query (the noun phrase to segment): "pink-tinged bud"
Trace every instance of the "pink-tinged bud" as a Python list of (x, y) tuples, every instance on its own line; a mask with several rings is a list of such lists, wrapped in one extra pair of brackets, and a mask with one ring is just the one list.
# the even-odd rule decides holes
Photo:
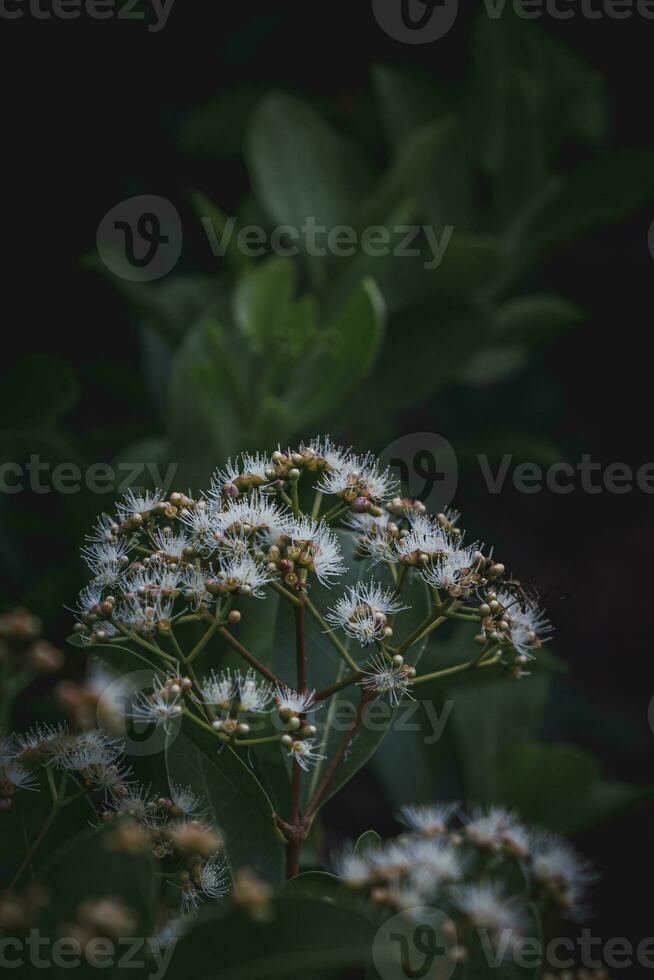
[(358, 513), (365, 513), (369, 511), (371, 506), (371, 502), (368, 498), (361, 496), (357, 496), (352, 502), (351, 506), (352, 510)]

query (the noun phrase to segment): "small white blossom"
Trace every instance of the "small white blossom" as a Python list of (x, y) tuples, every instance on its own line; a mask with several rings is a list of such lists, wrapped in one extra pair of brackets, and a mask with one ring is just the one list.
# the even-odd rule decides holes
[(122, 790), (113, 794), (109, 804), (109, 811), (121, 815), (129, 815), (142, 822), (146, 823), (150, 821), (156, 812), (156, 801), (150, 796), (150, 787), (145, 787), (133, 782), (122, 788)]
[(128, 564), (129, 543), (123, 539), (109, 541), (97, 542), (81, 548), (81, 553), (94, 578), (105, 580), (108, 575), (115, 576), (114, 581), (116, 580)]
[(534, 649), (538, 647), (552, 630), (551, 624), (544, 613), (533, 598), (521, 601), (508, 592), (500, 591), (497, 595), (497, 600), (504, 609), (503, 617), (509, 624), (509, 634), (513, 647), (518, 653), (531, 659), (534, 657)]
[(425, 564), (431, 559), (441, 558), (451, 552), (455, 546), (452, 539), (444, 529), (437, 522), (426, 516), (418, 514), (409, 515), (410, 529), (397, 540), (394, 550), (395, 560), (412, 564)]
[(322, 706), (314, 704), (314, 700), (315, 690), (310, 692), (298, 692), (286, 687), (278, 687), (275, 692), (275, 699), (279, 711), (299, 715), (311, 712)]
[(155, 551), (167, 557), (181, 561), (186, 558), (192, 549), (190, 537), (182, 530), (175, 532), (168, 527), (157, 529), (151, 533), (151, 538), (153, 545)]
[(435, 836), (446, 833), (452, 816), (456, 814), (459, 808), (458, 803), (437, 803), (426, 805), (406, 805), (400, 809), (400, 818), (407, 827), (416, 832), (428, 836)]
[(532, 869), (535, 880), (548, 892), (550, 897), (572, 918), (582, 918), (587, 915), (586, 898), (586, 889), (596, 878), (590, 863), (579, 855), (574, 848), (554, 835), (542, 834), (535, 836)]
[(345, 572), (346, 568), (344, 564), (338, 539), (332, 530), (324, 523), (314, 521), (310, 518), (303, 517), (292, 521), (287, 529), (286, 533), (292, 544), (301, 549), (300, 563), (315, 573), (321, 584), (329, 586), (333, 580)]
[(363, 680), (359, 682), (363, 687), (379, 696), (387, 694), (392, 705), (397, 707), (404, 696), (414, 699), (411, 693), (412, 677), (411, 668), (406, 665), (396, 665), (387, 660), (383, 655), (379, 654), (370, 659), (369, 663), (370, 669), (363, 672), (364, 676)]
[(181, 687), (174, 683), (154, 677), (153, 682), (153, 690), (151, 694), (139, 693), (130, 714), (134, 720), (161, 725), (166, 729), (172, 721), (179, 719), (183, 712)]
[(165, 500), (164, 492), (159, 490), (151, 492), (148, 491), (137, 493), (132, 490), (128, 490), (121, 501), (117, 503), (117, 511), (121, 520), (128, 520), (137, 516), (147, 516)]
[(308, 739), (293, 741), (289, 749), (288, 755), (292, 757), (304, 771), (308, 771), (311, 766), (316, 765), (320, 760), (324, 760), (327, 757), (315, 751), (315, 740), (310, 738)]
[(181, 583), (181, 590), (190, 607), (193, 611), (197, 611), (201, 606), (210, 606), (213, 601), (213, 596), (206, 590), (207, 578), (204, 572), (195, 568), (194, 566), (189, 566), (185, 571)]
[(397, 491), (398, 483), (389, 469), (381, 470), (378, 461), (371, 453), (361, 456), (352, 455), (340, 459), (337, 467), (323, 473), (315, 488), (322, 493), (342, 496), (349, 502), (361, 497), (376, 502), (380, 502), (389, 498)]
[(524, 856), (528, 853), (530, 846), (530, 834), (513, 813), (501, 807), (492, 807), (487, 810), (479, 809), (474, 810), (464, 829), (464, 834), (470, 842), (483, 849), (494, 851), (506, 850), (518, 856)]
[(459, 588), (463, 593), (475, 587), (474, 571), (477, 563), (475, 557), (478, 552), (477, 544), (463, 547), (454, 547), (440, 558), (435, 560), (423, 568), (422, 575), (428, 584), (438, 589), (446, 589)]
[(246, 674), (239, 674), (237, 678), (238, 698), (238, 711), (245, 713), (253, 713), (265, 711), (273, 697), (273, 687), (268, 683), (260, 680), (255, 670), (248, 670)]
[(206, 808), (202, 797), (194, 793), (191, 787), (182, 787), (171, 781), (169, 787), (170, 799), (176, 809), (186, 818), (203, 818), (206, 814)]
[(272, 574), (263, 563), (255, 561), (249, 554), (241, 556), (237, 555), (230, 559), (221, 562), (216, 574), (217, 579), (227, 590), (246, 596), (260, 598), (265, 595), (264, 586), (270, 581)]
[(327, 621), (335, 627), (341, 627), (348, 635), (357, 640), (364, 646), (385, 636), (388, 625), (387, 617), (408, 608), (401, 603), (393, 591), (375, 582), (361, 583), (349, 588), (326, 617)]
[(263, 493), (255, 492), (248, 496), (230, 501), (225, 509), (214, 514), (212, 525), (212, 532), (219, 542), (226, 534), (242, 531), (246, 533), (265, 533), (272, 538), (276, 538), (286, 531), (290, 518), (290, 514), (287, 509), (281, 507)]
[(216, 900), (225, 896), (229, 890), (229, 872), (225, 860), (221, 857), (209, 859), (204, 863), (199, 871), (189, 883), (182, 888), (181, 908), (185, 913), (196, 912), (204, 900)]
[(126, 596), (117, 607), (114, 613), (114, 620), (128, 630), (138, 634), (150, 634), (156, 631), (158, 627), (168, 628), (172, 618), (174, 606), (174, 598), (153, 595), (144, 600), (131, 596)]
[[(524, 914), (515, 901), (507, 896), (502, 883), (494, 881), (482, 881), (484, 882), (461, 885), (452, 889), (452, 896), (457, 907), (476, 929), (485, 931), (493, 940), (502, 939), (508, 955), (523, 935), (525, 926)], [(498, 944), (498, 953), (501, 948)]]
[(219, 673), (213, 670), (201, 684), (199, 694), (200, 700), (204, 703), (227, 710), (231, 707), (232, 702), (236, 696), (238, 688), (237, 676), (233, 676), (228, 669)]

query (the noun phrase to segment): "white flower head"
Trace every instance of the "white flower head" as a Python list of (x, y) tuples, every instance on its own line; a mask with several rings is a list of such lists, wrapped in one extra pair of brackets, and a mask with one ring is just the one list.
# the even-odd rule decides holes
[(346, 571), (337, 536), (326, 524), (305, 517), (291, 521), (285, 533), (295, 547), (300, 549), (300, 563), (310, 571), (315, 573), (322, 585), (329, 586), (337, 578)]
[(294, 740), (289, 748), (288, 755), (292, 757), (304, 771), (308, 771), (311, 766), (317, 765), (319, 761), (323, 760), (327, 757), (316, 751), (315, 744), (315, 739), (309, 738), (301, 740)]
[(534, 659), (534, 652), (545, 640), (552, 630), (552, 626), (534, 598), (529, 597), (525, 600), (520, 600), (507, 591), (499, 591), (496, 596), (504, 610), (503, 617), (509, 624), (509, 637), (516, 652), (530, 659)]
[(378, 654), (370, 658), (369, 665), (370, 669), (363, 672), (363, 680), (359, 682), (364, 688), (378, 696), (387, 695), (391, 704), (397, 707), (404, 696), (414, 699), (411, 693), (411, 687), (413, 679), (413, 669), (406, 664), (396, 665), (387, 660), (383, 655)]
[(182, 529), (176, 532), (169, 527), (158, 528), (151, 533), (151, 537), (154, 550), (162, 556), (173, 559), (177, 561), (188, 560), (193, 550), (190, 536)]
[(524, 933), (525, 925), (524, 913), (513, 899), (506, 894), (503, 883), (495, 881), (484, 881), (456, 886), (451, 893), (457, 907), (476, 929), (485, 931), (493, 940), (509, 940), (501, 945), (506, 947), (506, 953), (510, 953)]
[(19, 764), (16, 760), (16, 754), (20, 747), (13, 737), (8, 737), (0, 741), (0, 799), (10, 799), (18, 789), (35, 790), (40, 789), (38, 779), (32, 771)]
[(349, 512), (344, 517), (343, 523), (350, 528), (358, 535), (357, 550), (360, 554), (371, 559), (373, 564), (396, 561), (395, 544), (399, 531), (397, 524), (392, 519), (388, 512), (384, 511), (380, 516), (374, 516), (369, 514)]
[(465, 837), (476, 846), (482, 849), (498, 852), (505, 851), (523, 857), (528, 853), (530, 846), (530, 834), (513, 813), (501, 807), (491, 807), (487, 809), (475, 809), (466, 823), (464, 830)]
[(409, 829), (427, 837), (434, 837), (446, 833), (452, 817), (458, 812), (459, 804), (455, 803), (436, 803), (425, 805), (407, 805), (402, 807), (399, 814), (402, 821)]
[(120, 531), (119, 525), (115, 522), (114, 518), (106, 514), (102, 514), (93, 526), (90, 533), (85, 536), (86, 540), (91, 543), (106, 543), (113, 542), (116, 538)]
[(197, 872), (194, 872), (189, 882), (183, 886), (181, 903), (182, 911), (186, 913), (196, 912), (204, 900), (217, 900), (228, 894), (230, 877), (228, 867), (224, 858), (216, 857), (206, 861)]
[(479, 550), (477, 544), (466, 546), (454, 547), (448, 552), (431, 562), (422, 569), (422, 576), (428, 584), (438, 589), (456, 589), (461, 590), (459, 594), (465, 593), (476, 587), (475, 569), (477, 564), (476, 557)]
[(315, 690), (310, 692), (298, 692), (291, 689), (292, 688), (277, 686), (275, 693), (275, 700), (280, 713), (292, 716), (305, 714), (314, 711), (321, 706), (314, 703)]
[(94, 578), (104, 581), (110, 575), (110, 580), (106, 584), (116, 581), (129, 563), (128, 554), (130, 550), (130, 543), (123, 538), (110, 541), (96, 542), (82, 548), (81, 553)]
[(233, 676), (229, 669), (220, 672), (212, 671), (200, 685), (199, 697), (202, 702), (228, 711), (231, 707), (232, 703), (236, 696), (238, 689), (237, 675)]
[(221, 560), (219, 568), (216, 573), (216, 578), (224, 588), (230, 592), (245, 596), (260, 598), (265, 595), (264, 586), (270, 581), (272, 574), (264, 564), (256, 561), (248, 554), (240, 556), (236, 555), (225, 560)]
[(161, 490), (151, 491), (136, 492), (130, 489), (116, 505), (118, 514), (121, 520), (128, 520), (137, 516), (146, 517), (165, 500), (165, 494)]
[(371, 868), (366, 856), (355, 853), (354, 848), (351, 846), (346, 848), (333, 858), (335, 873), (343, 880), (347, 887), (354, 889), (363, 888), (371, 882), (372, 878)]
[(315, 488), (322, 493), (339, 495), (349, 503), (361, 498), (377, 503), (388, 499), (397, 491), (398, 482), (393, 476), (389, 468), (382, 470), (377, 460), (372, 453), (361, 456), (348, 455), (340, 459), (338, 466), (324, 472)]
[(171, 723), (179, 719), (183, 712), (183, 699), (181, 687), (174, 678), (163, 680), (154, 676), (153, 681), (153, 691), (149, 694), (141, 692), (136, 696), (135, 702), (131, 710), (130, 715), (134, 720), (163, 726), (166, 732)]
[(189, 787), (183, 787), (171, 781), (169, 787), (169, 791), (170, 799), (174, 807), (185, 819), (194, 819), (203, 818), (207, 813), (203, 798), (197, 794)]
[(158, 595), (173, 596), (178, 592), (183, 576), (183, 572), (177, 564), (168, 562), (156, 555), (145, 563), (134, 568), (128, 572), (121, 584), (121, 589), (126, 596), (132, 594), (144, 598)]
[[(169, 628), (172, 619), (174, 606), (174, 597), (165, 597), (161, 595), (152, 595), (146, 599), (141, 599), (128, 594), (117, 606), (114, 612), (114, 620), (125, 628), (134, 633), (147, 635), (155, 632), (158, 628), (165, 629)], [(104, 623), (101, 628), (105, 628)]]
[(362, 646), (388, 635), (388, 616), (407, 609), (391, 589), (382, 587), (379, 583), (373, 581), (369, 583), (359, 583), (348, 588), (344, 596), (340, 598), (326, 617), (327, 621), (335, 627), (341, 627), (351, 637), (358, 640)]
[(238, 711), (245, 713), (256, 713), (265, 711), (273, 697), (273, 689), (271, 684), (260, 680), (255, 670), (249, 670), (244, 674), (239, 674), (237, 678), (238, 700)]
[(290, 512), (262, 492), (254, 492), (246, 496), (230, 501), (226, 507), (213, 515), (212, 532), (219, 544), (226, 535), (242, 532), (248, 535), (254, 534), (266, 534), (269, 539), (276, 539), (287, 530), (291, 517)]
[(128, 815), (143, 823), (150, 823), (156, 812), (156, 801), (152, 798), (149, 786), (143, 786), (137, 783), (126, 784), (120, 791), (114, 791), (111, 795), (111, 799), (109, 803), (109, 811), (119, 815)]
[(430, 560), (441, 559), (454, 549), (455, 543), (451, 537), (438, 522), (425, 515), (417, 514), (408, 515), (410, 523), (410, 529), (397, 540), (394, 551), (395, 560), (402, 562), (419, 566), (424, 565)]
[(587, 886), (597, 879), (590, 863), (578, 854), (575, 849), (559, 838), (551, 834), (535, 835), (532, 862), (533, 876), (554, 902), (571, 918), (583, 918), (587, 915), (586, 898)]
[(191, 609), (196, 612), (202, 606), (210, 607), (214, 599), (207, 589), (207, 577), (204, 572), (198, 569), (194, 566), (189, 566), (185, 569), (181, 583), (181, 590)]

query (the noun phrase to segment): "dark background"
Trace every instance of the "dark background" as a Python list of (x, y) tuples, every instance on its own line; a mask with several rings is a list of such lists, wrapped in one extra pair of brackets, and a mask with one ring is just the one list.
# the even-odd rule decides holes
[[(242, 81), (283, 82), (299, 92), (340, 97), (346, 113), (349, 98), (367, 86), (371, 64), (423, 64), (441, 81), (459, 82), (465, 77), (467, 30), (473, 8), (462, 10), (451, 33), (433, 45), (409, 47), (391, 41), (376, 24), (368, 3), (224, 5), (177, 0), (165, 30), (153, 35), (139, 22), (3, 20), (1, 56), (5, 182), (3, 209), (4, 269), (4, 340), (0, 370), (9, 370), (12, 357), (35, 352), (55, 354), (71, 363), (81, 382), (81, 398), (69, 423), (77, 438), (92, 438), (110, 459), (127, 425), (135, 437), (153, 426), (148, 398), (126, 368), (138, 367), (139, 349), (122, 301), (105, 278), (81, 268), (80, 259), (93, 249), (98, 220), (119, 200), (136, 193), (162, 194), (182, 208), (186, 189), (197, 186), (218, 193), (227, 212), (242, 196), (244, 177), (238, 165), (185, 160), (174, 143), (174, 124), (181, 112)], [(597, 751), (609, 775), (647, 785), (651, 780), (651, 733), (646, 716), (652, 691), (649, 578), (653, 519), (651, 497), (640, 492), (556, 495), (488, 494), (473, 469), (461, 489), (460, 503), (475, 534), (494, 536), (509, 567), (528, 568), (557, 627), (556, 653), (571, 665), (571, 677), (561, 686), (554, 735)], [(508, 390), (478, 394), (480, 413), (511, 414), (512, 400), (545, 385), (556, 406), (544, 425), (573, 464), (586, 452), (604, 466), (617, 461), (637, 467), (653, 458), (650, 424), (651, 357), (647, 343), (652, 321), (651, 278), (654, 261), (647, 245), (651, 208), (562, 252), (544, 269), (546, 282), (588, 311), (585, 325), (540, 353), (537, 363)], [(654, 23), (639, 18), (553, 21), (544, 14), (540, 25), (566, 42), (607, 78), (613, 109), (611, 143), (621, 146), (651, 145), (651, 51)], [(577, 842), (595, 859), (604, 876), (596, 894), (595, 934), (639, 939), (652, 932), (649, 903), (634, 901), (636, 880), (651, 871), (651, 803)], [(57, 533), (61, 502), (25, 492), (6, 503), (31, 574), (5, 566), (0, 597), (4, 605), (29, 598), (31, 609), (48, 614), (48, 636), (61, 644), (70, 626), (67, 612), (52, 615), (47, 598), (30, 585), (54, 558), (75, 586), (81, 584), (75, 542)], [(371, 813), (381, 822), (370, 777), (362, 776), (350, 787), (347, 809), (333, 803), (327, 812), (333, 833), (351, 835), (368, 828)], [(417, 409), (401, 422), (404, 431), (437, 430), (457, 445), (457, 401), (440, 400), (440, 418)], [(539, 401), (536, 393), (531, 410), (538, 425)], [(43, 536), (27, 520), (36, 514)], [(583, 697), (571, 700), (570, 685)]]

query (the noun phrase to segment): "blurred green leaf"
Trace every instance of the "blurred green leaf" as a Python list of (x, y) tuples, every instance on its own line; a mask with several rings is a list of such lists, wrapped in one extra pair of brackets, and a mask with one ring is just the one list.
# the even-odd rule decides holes
[(209, 805), (211, 818), (224, 835), (226, 853), (233, 871), (248, 866), (267, 881), (278, 882), (282, 875), (283, 847), (276, 831), (271, 802), (255, 776), (234, 751), (195, 725), (185, 722), (182, 731), (171, 739), (166, 751), (166, 764), (170, 779), (181, 785), (191, 785), (205, 797)]
[(372, 68), (372, 82), (385, 135), (388, 143), (395, 148), (401, 148), (405, 142), (413, 137), (415, 131), (452, 111), (454, 100), (453, 96), (442, 88), (437, 81), (412, 71), (391, 66), (378, 65)]
[(492, 335), (498, 341), (505, 343), (523, 343), (534, 346), (546, 342), (565, 330), (580, 324), (584, 316), (583, 311), (574, 304), (562, 297), (548, 294), (532, 294), (507, 301), (494, 313), (492, 321)]
[(375, 928), (363, 914), (349, 903), (339, 903), (327, 896), (316, 898), (294, 894), (292, 888), (275, 900), (271, 921), (257, 923), (248, 918), (243, 911), (234, 910), (225, 915), (205, 916), (192, 927), (178, 943), (168, 975), (171, 980), (205, 980), (216, 975), (217, 963), (221, 974), (232, 980), (303, 980), (335, 971), (336, 976), (342, 977), (347, 969), (363, 966), (368, 960)]
[(369, 830), (358, 837), (354, 849), (354, 853), (358, 856), (363, 856), (368, 850), (380, 848), (382, 841), (380, 836), (375, 830)]

